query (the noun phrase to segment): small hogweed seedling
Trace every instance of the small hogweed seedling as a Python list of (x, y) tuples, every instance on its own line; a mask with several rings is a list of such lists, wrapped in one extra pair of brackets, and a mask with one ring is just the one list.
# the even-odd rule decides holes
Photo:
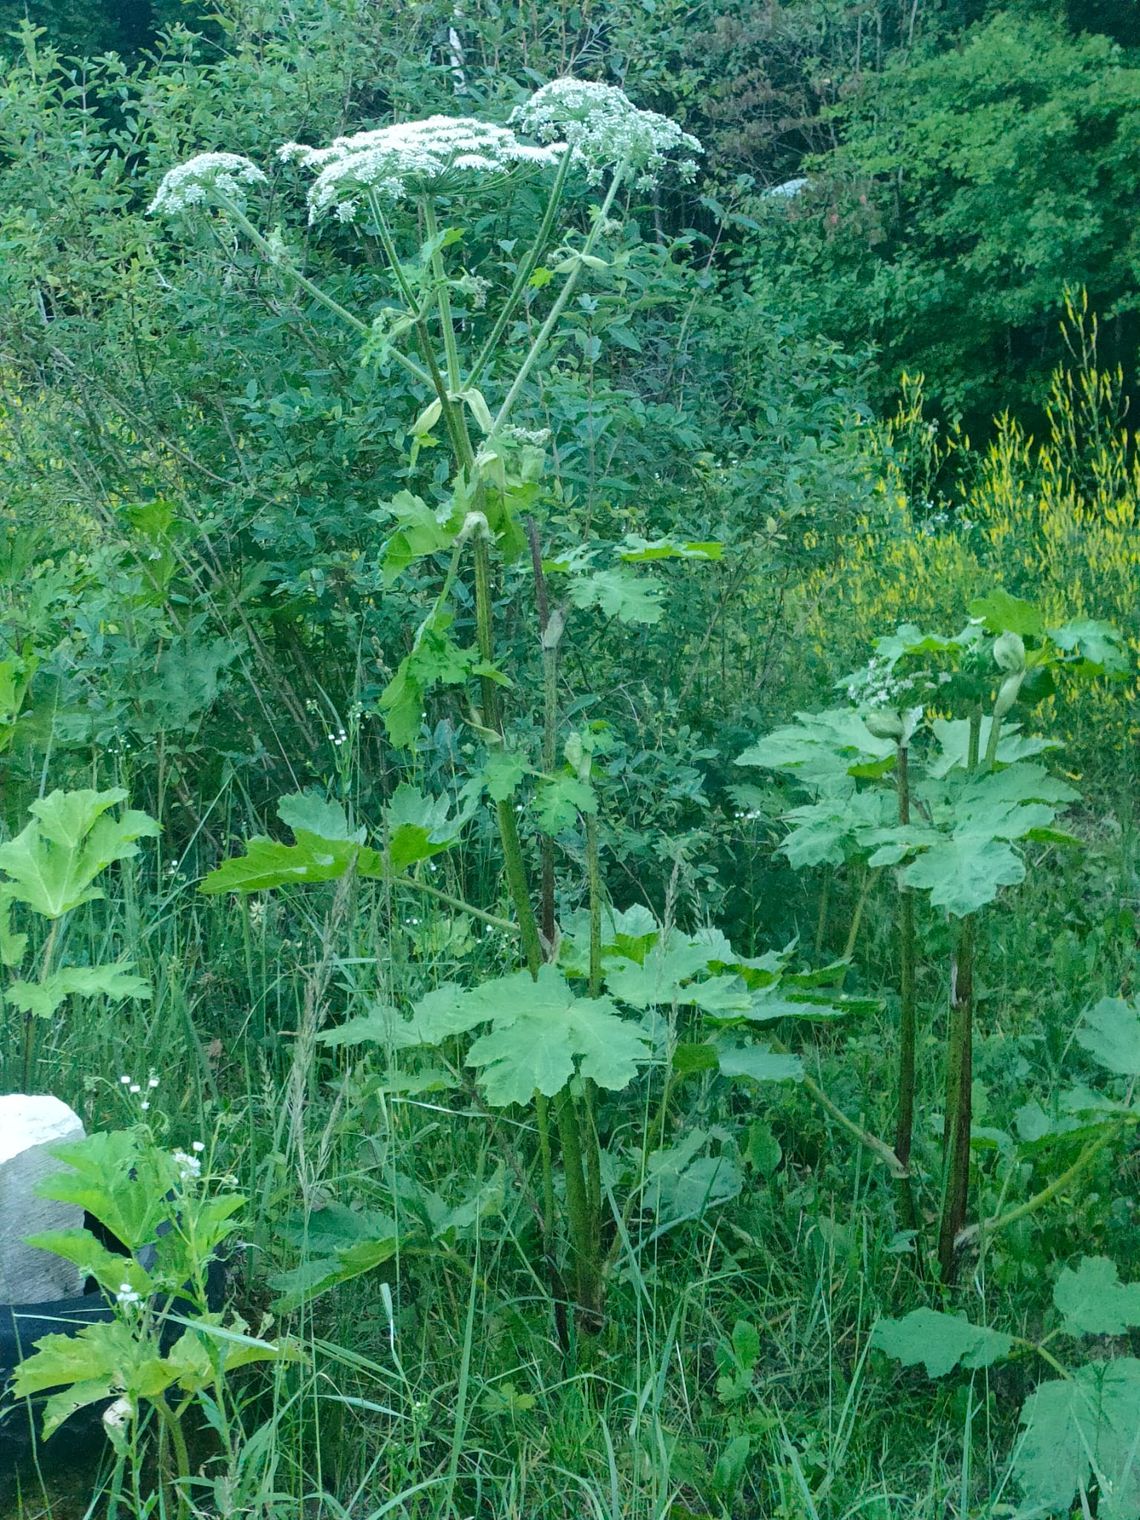
[[(966, 1223), (971, 1137), (972, 1038), (976, 915), (1026, 875), (1026, 843), (1076, 844), (1077, 840), (1054, 825), (1058, 812), (1078, 797), (1074, 789), (1048, 772), (1038, 761), (1055, 743), (1023, 733), (1013, 709), (1053, 693), (1061, 677), (1119, 676), (1127, 669), (1120, 636), (1108, 625), (1085, 619), (1050, 628), (1031, 605), (998, 590), (970, 605), (971, 622), (957, 636), (930, 635), (908, 625), (878, 640), (870, 664), (841, 683), (850, 705), (814, 715), (799, 714), (795, 724), (776, 731), (742, 754), (737, 763), (782, 771), (812, 799), (785, 815), (792, 828), (780, 848), (796, 868), (860, 860), (868, 874), (892, 867), (897, 874), (900, 953), (900, 1028), (895, 1154), (909, 1167), (915, 1107), (915, 892), (960, 923), (951, 981), (951, 1015), (947, 1042), (943, 1177), (937, 1260), (945, 1282), (953, 1278), (958, 1239)], [(916, 1224), (909, 1182), (902, 1192), (908, 1227)]]
[(30, 805), (32, 819), (18, 835), (0, 846), (0, 964), (16, 974), (28, 956), (29, 934), (12, 929), (13, 907), (49, 921), (34, 979), (14, 975), (3, 992), (3, 1001), (25, 1015), (22, 1084), (27, 1089), (34, 1073), (36, 1021), (51, 1019), (69, 998), (149, 999), (152, 990), (127, 961), (97, 966), (60, 964), (61, 927), (75, 909), (106, 895), (96, 881), (111, 864), (137, 856), (139, 839), (158, 834), (157, 822), (140, 811), (112, 812), (128, 795), (117, 787), (107, 791), (56, 791)]
[[(235, 1463), (242, 1426), (241, 1401), (232, 1383), (233, 1373), (249, 1363), (297, 1357), (288, 1341), (268, 1341), (249, 1334), (245, 1322), (216, 1308), (219, 1253), (236, 1228), (246, 1201), (229, 1178), (209, 1171), (205, 1142), (193, 1142), (189, 1149), (167, 1150), (146, 1120), (129, 1129), (96, 1133), (53, 1150), (65, 1168), (41, 1184), (41, 1195), (79, 1207), (122, 1249), (114, 1250), (88, 1227), (33, 1236), (28, 1243), (66, 1258), (94, 1281), (114, 1313), (73, 1333), (53, 1333), (40, 1338), (14, 1372), (13, 1395), (43, 1401), (42, 1428), (46, 1439), (78, 1410), (111, 1401), (102, 1423), (115, 1452), (116, 1485), (129, 1481), (141, 1515), (153, 1451), (157, 1454), (166, 1514), (181, 1517), (191, 1514), (191, 1470), (184, 1423), (195, 1409), (218, 1435), (224, 1460)], [(122, 1079), (130, 1090), (143, 1085)]]

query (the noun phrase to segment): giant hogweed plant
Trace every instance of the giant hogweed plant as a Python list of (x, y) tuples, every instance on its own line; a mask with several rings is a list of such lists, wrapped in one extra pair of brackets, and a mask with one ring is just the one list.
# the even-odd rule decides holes
[(946, 1043), (943, 1157), (936, 1258), (942, 1281), (952, 1282), (966, 1231), (971, 1151), (975, 961), (978, 915), (1028, 875), (1027, 852), (1032, 845), (1079, 845), (1055, 820), (1079, 794), (1040, 762), (1057, 741), (1026, 733), (1014, 711), (1053, 692), (1060, 680), (1121, 676), (1129, 669), (1122, 639), (1112, 626), (1086, 618), (1048, 627), (1038, 609), (1000, 589), (970, 604), (970, 622), (955, 636), (928, 634), (909, 624), (877, 640), (872, 661), (843, 682), (849, 705), (815, 714), (804, 714), (739, 755), (738, 764), (782, 771), (810, 798), (785, 814), (791, 829), (780, 848), (795, 868), (862, 864), (865, 890), (884, 869), (896, 871), (900, 1018), (894, 1147), (905, 1223), (914, 1230), (919, 1224), (909, 1173), (915, 1117), (917, 1020), (915, 894), (922, 893), (958, 925), (950, 982), (950, 1009)]
[[(417, 1002), (408, 1019), (391, 1010), (333, 1034), (339, 1044), (378, 1039), (391, 1053), (428, 1044), (473, 1071), (489, 1108), (532, 1107), (542, 1188), (539, 1209), (547, 1259), (557, 1254), (555, 1162), (560, 1159), (571, 1292), (588, 1317), (600, 1312), (605, 1268), (600, 1093), (624, 1090), (645, 1066), (665, 1068), (661, 1114), (669, 1101), (677, 1046), (693, 1046), (678, 1069), (762, 1079), (802, 1076), (797, 1059), (726, 1035), (679, 1042), (675, 1014), (687, 1005), (726, 1028), (819, 1011), (827, 999), (809, 987), (798, 997), (789, 967), (743, 961), (719, 935), (689, 938), (640, 921), (636, 935), (606, 904), (596, 763), (606, 735), (568, 726), (560, 708), (568, 623), (583, 612), (643, 625), (662, 617), (661, 584), (644, 565), (661, 559), (715, 559), (721, 546), (671, 537), (606, 544), (586, 536), (543, 544), (542, 508), (560, 493), (545, 459), (546, 433), (517, 423), (543, 362), (557, 352), (567, 304), (585, 280), (605, 268), (620, 198), (630, 186), (651, 187), (671, 163), (690, 174), (699, 144), (664, 117), (637, 109), (617, 89), (563, 78), (538, 90), (504, 125), (439, 117), (359, 133), (322, 148), (286, 144), (280, 159), (314, 175), (307, 196), (312, 224), (332, 220), (380, 253), (392, 299), (375, 314), (348, 310), (308, 278), (278, 232), (257, 226), (248, 201), (267, 178), (253, 162), (228, 153), (204, 153), (166, 174), (151, 207), (156, 214), (206, 216), (212, 226), (244, 235), (272, 269), (341, 318), (363, 361), (382, 373), (396, 365), (423, 391), (420, 411), (408, 419), (409, 469), (447, 449), (428, 497), (404, 490), (375, 514), (387, 532), (376, 545), (385, 583), (429, 587), (422, 618), (378, 705), (393, 747), (414, 751), (435, 692), (449, 688), (481, 755), (456, 802), (400, 786), (387, 809), (377, 846), (338, 809), (312, 798), (285, 798), (280, 817), (295, 832), (292, 845), (261, 837), (205, 881), (205, 891), (252, 891), (355, 874), (402, 883), (511, 932), (521, 967), (474, 989), (448, 983)], [(522, 173), (550, 175), (549, 191), (535, 238), (512, 262), (501, 305), (479, 350), (469, 353), (464, 315), (494, 287), (482, 274), (454, 264), (463, 233), (446, 221), (489, 187), (501, 196)], [(468, 818), (485, 803), (494, 817), (512, 918), (452, 898), (419, 876), (418, 865), (455, 842)], [(630, 1203), (682, 1213), (729, 1173), (695, 1146), (681, 1158), (637, 1158), (631, 1169)], [(542, 680), (532, 693), (502, 669), (498, 592), (506, 568), (530, 576)], [(562, 933), (556, 915), (558, 840), (584, 861), (585, 923), (577, 937)], [(569, 177), (581, 171), (599, 194), (584, 235), (576, 237), (560, 218)], [(322, 1286), (351, 1274), (366, 1249), (321, 1272)], [(537, 891), (519, 817), (539, 840)], [(541, 736), (535, 754), (517, 739), (527, 728)], [(464, 613), (474, 611), (474, 640), (463, 642)], [(522, 709), (512, 725), (508, 699)], [(520, 341), (515, 316), (528, 318)]]

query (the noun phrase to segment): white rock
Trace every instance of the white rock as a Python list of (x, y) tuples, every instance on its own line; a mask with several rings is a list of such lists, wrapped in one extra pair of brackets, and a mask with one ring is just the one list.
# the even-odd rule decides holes
[(0, 1094), (0, 1303), (30, 1304), (77, 1296), (82, 1290), (82, 1273), (71, 1262), (25, 1244), (27, 1237), (43, 1232), (79, 1228), (84, 1223), (81, 1207), (40, 1198), (35, 1190), (42, 1179), (64, 1168), (62, 1163), (48, 1153), (52, 1146), (84, 1137), (84, 1127), (75, 1112), (59, 1099), (48, 1095)]

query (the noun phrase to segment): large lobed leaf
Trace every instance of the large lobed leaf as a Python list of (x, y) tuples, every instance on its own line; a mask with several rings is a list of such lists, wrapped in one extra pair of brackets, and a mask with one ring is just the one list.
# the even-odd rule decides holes
[(971, 1324), (968, 1320), (926, 1308), (918, 1308), (900, 1319), (882, 1319), (874, 1326), (872, 1344), (905, 1366), (923, 1365), (929, 1377), (941, 1377), (958, 1368), (977, 1369), (987, 1367), (1008, 1356), (1013, 1344), (1012, 1338), (1004, 1333)]
[(1025, 1430), (1014, 1456), (1013, 1470), (1028, 1502), (1049, 1513), (1067, 1512), (1076, 1495), (1087, 1493), (1092, 1482), (1097, 1482), (1099, 1520), (1135, 1520), (1140, 1513), (1140, 1361), (1128, 1357), (1085, 1365), (1070, 1378), (1045, 1382), (1027, 1399), (1020, 1416)]

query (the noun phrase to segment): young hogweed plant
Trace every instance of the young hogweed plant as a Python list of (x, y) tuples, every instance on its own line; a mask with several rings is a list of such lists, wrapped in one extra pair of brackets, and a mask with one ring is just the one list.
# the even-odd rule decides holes
[[(786, 772), (811, 798), (785, 815), (792, 830), (780, 848), (796, 868), (861, 862), (868, 884), (885, 868), (897, 870), (900, 1016), (895, 1153), (904, 1171), (909, 1168), (915, 1117), (916, 967), (915, 893), (921, 893), (959, 924), (950, 981), (950, 1019), (947, 1033), (942, 1181), (936, 1260), (944, 1283), (953, 1280), (967, 1219), (971, 1142), (975, 952), (978, 914), (1028, 874), (1024, 850), (1029, 843), (1075, 845), (1080, 841), (1055, 826), (1056, 816), (1079, 794), (1038, 762), (1056, 741), (1026, 734), (1011, 716), (1017, 705), (1040, 700), (1066, 680), (1126, 674), (1128, 664), (1121, 639), (1109, 625), (1084, 618), (1051, 628), (1033, 606), (1000, 590), (971, 604), (969, 625), (955, 636), (925, 634), (909, 624), (878, 640), (870, 665), (843, 681), (850, 706), (800, 718), (747, 750), (737, 762)], [(919, 1224), (909, 1178), (904, 1178), (901, 1201), (908, 1228)]]

